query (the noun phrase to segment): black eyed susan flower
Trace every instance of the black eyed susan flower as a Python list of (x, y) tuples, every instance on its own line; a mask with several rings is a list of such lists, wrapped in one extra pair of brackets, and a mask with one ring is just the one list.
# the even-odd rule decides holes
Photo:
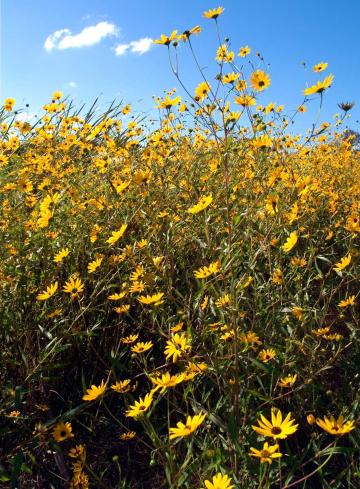
[(298, 425), (294, 425), (295, 420), (291, 418), (291, 413), (288, 413), (286, 417), (283, 420), (283, 416), (280, 410), (276, 408), (272, 408), (271, 413), (271, 421), (267, 420), (261, 413), (259, 421), (258, 422), (259, 426), (251, 426), (257, 433), (266, 437), (270, 437), (274, 439), (284, 439), (296, 432)]
[(174, 363), (189, 350), (192, 348), (185, 334), (179, 334), (177, 333), (171, 337), (171, 339), (166, 342), (166, 346), (164, 352), (166, 356), (166, 360), (172, 359)]
[(331, 73), (330, 75), (326, 77), (323, 81), (319, 81), (314, 85), (313, 85), (308, 88), (304, 89), (304, 91), (303, 92), (305, 96), (311, 95), (324, 92), (327, 89), (331, 86), (333, 81), (334, 77)]
[(355, 420), (349, 420), (344, 423), (344, 419), (343, 416), (339, 416), (337, 420), (332, 416), (329, 418), (325, 416), (323, 419), (316, 418), (316, 424), (328, 433), (332, 435), (339, 436), (346, 434), (355, 429)]
[(74, 437), (74, 435), (72, 432), (72, 427), (70, 422), (65, 422), (67, 423), (60, 423), (56, 424), (53, 430), (52, 435), (56, 442), (61, 442), (67, 439)]
[(153, 346), (153, 343), (150, 341), (146, 342), (139, 342), (135, 344), (135, 345), (131, 347), (131, 351), (134, 353), (140, 354), (141, 353), (145, 353), (145, 352), (150, 350)]
[(323, 62), (321, 62), (313, 66), (313, 71), (316, 72), (320, 72), (324, 71), (327, 68), (328, 64), (329, 63)]
[(238, 56), (243, 57), (245, 57), (249, 55), (251, 51), (250, 47), (248, 46), (245, 46), (241, 47), (239, 51)]
[(131, 380), (129, 379), (124, 379), (123, 381), (119, 381), (114, 384), (111, 385), (111, 389), (119, 393), (126, 393), (133, 389), (132, 388), (130, 384), (131, 384)]
[(53, 296), (57, 290), (58, 288), (58, 282), (54, 282), (54, 283), (48, 286), (44, 291), (37, 295), (37, 300), (42, 301), (46, 300)]
[(217, 8), (209, 9), (209, 10), (204, 12), (203, 15), (205, 18), (210, 19), (216, 19), (224, 12), (224, 8), (220, 6)]
[(279, 378), (278, 384), (280, 387), (285, 388), (290, 388), (293, 386), (297, 379), (297, 374), (293, 374), (295, 375), (289, 375), (280, 379)]
[(177, 36), (177, 30), (175, 30), (168, 36), (164, 36), (166, 35), (161, 34), (160, 39), (157, 39), (152, 42), (155, 44), (157, 44), (169, 46), (169, 45), (172, 41), (176, 40)]
[(204, 482), (206, 489), (232, 489), (235, 487), (232, 483), (231, 479), (228, 475), (219, 473), (212, 477), (212, 482), (208, 480), (205, 480)]
[(351, 255), (349, 252), (349, 254), (343, 257), (340, 261), (341, 262), (336, 263), (334, 267), (332, 268), (336, 271), (339, 272), (346, 268), (350, 264), (351, 260)]
[(136, 432), (132, 431), (128, 431), (128, 432), (123, 433), (119, 435), (119, 439), (122, 441), (127, 441), (131, 440), (136, 437)]
[(264, 349), (260, 351), (258, 357), (262, 362), (267, 363), (276, 357), (276, 353), (275, 350), (271, 349)]
[(87, 389), (87, 393), (81, 398), (86, 401), (91, 401), (95, 400), (102, 395), (103, 395), (106, 389), (106, 385), (103, 379), (101, 383), (99, 386), (93, 385), (89, 388)]
[(12, 111), (14, 106), (16, 102), (17, 101), (13, 98), (6, 98), (4, 102), (4, 107), (5, 111), (10, 112)]
[(129, 408), (125, 413), (125, 417), (130, 417), (137, 418), (141, 416), (146, 412), (147, 412), (151, 405), (153, 401), (153, 392), (146, 394), (144, 398), (139, 397), (139, 401), (135, 401), (135, 403), (129, 407)]
[(264, 90), (265, 89), (269, 86), (270, 86), (271, 81), (269, 75), (264, 72), (265, 71), (259, 70), (255, 70), (252, 74), (250, 78), (250, 82), (253, 89), (259, 92)]
[(273, 460), (274, 459), (282, 457), (282, 453), (278, 451), (279, 449), (279, 445), (275, 445), (271, 446), (266, 442), (265, 442), (262, 449), (259, 450), (251, 447), (250, 450), (251, 451), (250, 456), (260, 458), (260, 463), (267, 463), (271, 464)]
[(192, 417), (188, 416), (185, 424), (181, 422), (178, 422), (175, 428), (169, 428), (169, 438), (170, 440), (181, 437), (186, 437), (192, 434), (203, 422), (206, 416), (206, 413), (200, 413)]

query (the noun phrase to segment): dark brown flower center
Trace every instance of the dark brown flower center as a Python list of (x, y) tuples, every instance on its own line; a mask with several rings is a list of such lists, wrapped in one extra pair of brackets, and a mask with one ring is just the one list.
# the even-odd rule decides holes
[(273, 428), (272, 426), (271, 433), (274, 435), (278, 435), (282, 433), (282, 429), (280, 427), (274, 426)]

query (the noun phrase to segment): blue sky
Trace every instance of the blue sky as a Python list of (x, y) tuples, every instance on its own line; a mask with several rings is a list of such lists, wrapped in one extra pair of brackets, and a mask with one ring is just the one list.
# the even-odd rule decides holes
[[(360, 107), (359, 85), (360, 73), (360, 37), (358, 23), (360, 16), (360, 0), (348, 0), (341, 4), (336, 0), (259, 0), (255, 2), (244, 2), (240, 0), (223, 0), (220, 4), (202, 0), (185, 0), (181, 2), (169, 0), (64, 0), (60, 1), (38, 0), (3, 0), (1, 8), (2, 31), (1, 84), (1, 98), (16, 97), (18, 108), (30, 104), (29, 112), (41, 113), (41, 106), (49, 100), (53, 91), (60, 90), (75, 99), (77, 103), (90, 102), (99, 95), (103, 106), (116, 97), (132, 104), (136, 111), (154, 115), (152, 95), (162, 95), (163, 90), (178, 86), (168, 64), (166, 47), (150, 45), (146, 39), (155, 39), (176, 29), (180, 32), (197, 24), (202, 26), (203, 32), (193, 41), (199, 60), (211, 80), (214, 76), (216, 64), (214, 60), (217, 44), (213, 21), (202, 18), (203, 11), (221, 5), (226, 9), (219, 19), (221, 35), (229, 37), (235, 53), (245, 44), (252, 48), (252, 60), (257, 63), (255, 52), (259, 51), (265, 58), (272, 81), (271, 87), (258, 97), (260, 103), (274, 102), (284, 104), (288, 110), (297, 107), (302, 100), (302, 89), (331, 72), (335, 75), (334, 84), (326, 94), (323, 115), (324, 120), (338, 111), (336, 104), (341, 101), (357, 101), (348, 125), (359, 131)], [(202, 80), (185, 46), (179, 49), (181, 76), (191, 91)], [(300, 124), (302, 130), (316, 115), (317, 103), (313, 102)], [(311, 72), (312, 64), (326, 60), (329, 64), (327, 71), (318, 75)], [(100, 24), (100, 28), (91, 32), (82, 30)], [(56, 31), (62, 31), (57, 40), (52, 37)], [(116, 55), (115, 48), (120, 45), (118, 52), (125, 51), (121, 56)], [(302, 61), (306, 62), (308, 69), (304, 70)]]

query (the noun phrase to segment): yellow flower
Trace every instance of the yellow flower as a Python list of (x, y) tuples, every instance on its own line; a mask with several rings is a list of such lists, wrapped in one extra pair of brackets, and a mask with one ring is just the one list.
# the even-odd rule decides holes
[(351, 306), (355, 304), (355, 295), (351, 295), (353, 296), (350, 296), (346, 299), (339, 302), (338, 305), (339, 307), (344, 308), (350, 305), (352, 305)]
[(78, 445), (77, 445), (68, 452), (69, 457), (74, 458), (78, 458), (84, 462), (86, 457), (86, 450), (84, 445), (80, 444)]
[(245, 46), (241, 47), (239, 51), (238, 56), (243, 57), (245, 57), (249, 55), (251, 51), (250, 47), (248, 46)]
[(168, 96), (166, 96), (163, 100), (159, 100), (158, 104), (155, 108), (169, 109), (174, 106), (178, 105), (181, 101), (181, 97), (179, 96), (172, 99)]
[(134, 353), (143, 353), (149, 350), (153, 347), (153, 343), (150, 341), (148, 342), (140, 342), (136, 343), (132, 348), (131, 346), (131, 351)]
[(138, 339), (139, 335), (137, 334), (133, 334), (135, 335), (130, 335), (121, 339), (121, 343), (128, 344), (130, 344), (134, 342)]
[(164, 293), (159, 292), (159, 293), (152, 295), (145, 295), (147, 296), (142, 295), (138, 297), (138, 301), (142, 303), (143, 304), (149, 305), (151, 304), (155, 304), (155, 306), (162, 304), (165, 301), (161, 299), (164, 295)]
[(14, 410), (9, 413), (9, 417), (19, 417), (21, 413), (19, 412), (21, 411), (15, 410)]
[(172, 41), (176, 39), (178, 30), (174, 30), (170, 35), (171, 36), (166, 36), (162, 34), (161, 33), (160, 39), (154, 40), (153, 43), (162, 45), (166, 45), (168, 46), (171, 42)]
[(350, 432), (355, 428), (355, 421), (351, 420), (344, 422), (343, 416), (339, 416), (337, 420), (332, 416), (329, 418), (325, 416), (324, 419), (316, 419), (317, 425), (330, 434), (337, 436), (341, 436)]
[(329, 76), (325, 78), (322, 82), (320, 81), (319, 81), (314, 85), (304, 90), (304, 95), (306, 96), (318, 93), (321, 93), (331, 86), (331, 85), (333, 81), (334, 77), (331, 73)]
[(289, 413), (284, 419), (280, 410), (276, 408), (272, 408), (271, 413), (271, 422), (266, 419), (261, 413), (260, 418), (262, 419), (258, 421), (259, 426), (251, 426), (257, 433), (266, 437), (271, 437), (274, 439), (284, 439), (295, 432), (299, 426), (294, 424), (295, 420), (291, 419), (291, 413)]
[(212, 262), (208, 267), (205, 266), (198, 269), (199, 270), (194, 271), (194, 276), (199, 279), (206, 278), (216, 273), (220, 270), (220, 263), (221, 262), (217, 261), (216, 262)]
[(185, 437), (191, 435), (203, 422), (206, 416), (206, 413), (200, 413), (192, 417), (188, 416), (185, 424), (181, 422), (177, 423), (176, 428), (169, 428), (169, 436), (170, 440), (181, 437)]
[(234, 99), (235, 104), (240, 105), (244, 107), (247, 107), (255, 105), (256, 101), (255, 98), (249, 95), (239, 95), (241, 96), (236, 96)]
[(266, 442), (265, 442), (262, 449), (260, 450), (251, 447), (250, 449), (252, 453), (250, 453), (250, 456), (260, 458), (260, 463), (266, 463), (264, 462), (271, 464), (273, 459), (282, 457), (282, 454), (278, 451), (279, 447), (279, 445), (275, 445), (271, 446)]
[(125, 304), (119, 307), (114, 308), (114, 311), (119, 314), (126, 313), (129, 311), (130, 307), (130, 305), (129, 304)]
[(297, 320), (301, 321), (303, 318), (303, 312), (302, 308), (298, 307), (299, 306), (295, 306), (293, 307), (292, 307), (291, 311), (293, 315)]
[(209, 196), (204, 196), (200, 197), (198, 203), (187, 210), (187, 212), (192, 214), (196, 214), (207, 208), (212, 202), (213, 200), (212, 195), (207, 195)]
[(246, 333), (242, 333), (240, 336), (240, 341), (248, 345), (253, 349), (255, 349), (255, 347), (260, 345), (263, 343), (262, 342), (258, 336), (257, 335), (257, 334), (252, 331), (250, 331)]
[(128, 432), (123, 433), (119, 435), (120, 440), (125, 441), (131, 440), (132, 439), (136, 436), (136, 432), (132, 431), (128, 431)]
[(13, 108), (16, 102), (17, 101), (13, 98), (6, 98), (4, 102), (4, 107), (5, 111), (9, 111), (8, 112), (12, 111)]
[(327, 334), (330, 331), (330, 327), (322, 327), (324, 328), (319, 328), (315, 330), (312, 331), (312, 333), (319, 337), (320, 337)]
[(344, 269), (350, 264), (351, 260), (351, 255), (349, 252), (349, 254), (341, 259), (340, 262), (336, 263), (333, 269), (338, 272), (343, 270)]
[(104, 381), (103, 380), (99, 386), (94, 385), (90, 386), (92, 387), (87, 389), (87, 393), (81, 398), (86, 401), (92, 401), (96, 399), (104, 393), (106, 389), (106, 385)]
[(220, 63), (231, 63), (234, 59), (235, 55), (233, 51), (228, 51), (227, 45), (225, 44), (221, 44), (217, 50), (216, 57), (217, 62)]
[(222, 308), (229, 304), (230, 302), (230, 298), (228, 294), (225, 294), (225, 295), (219, 298), (215, 303), (216, 306), (220, 308)]
[(293, 386), (297, 378), (297, 374), (293, 374), (295, 375), (289, 375), (279, 380), (278, 383), (279, 386), (284, 388), (288, 388)]
[(111, 237), (106, 240), (106, 244), (107, 243), (111, 245), (115, 244), (123, 235), (125, 231), (127, 228), (127, 224), (123, 224), (118, 231), (113, 231)]
[(241, 76), (239, 75), (241, 74), (232, 72), (233, 73), (229, 73), (223, 76), (222, 81), (224, 84), (233, 83)]
[(166, 360), (172, 359), (174, 363), (185, 353), (192, 347), (188, 342), (187, 338), (185, 334), (179, 334), (177, 333), (171, 337), (171, 339), (166, 342), (166, 346), (164, 352), (166, 356)]
[(283, 281), (283, 274), (281, 269), (277, 268), (278, 269), (275, 269), (273, 274), (272, 281), (274, 283), (278, 285), (282, 285)]
[(131, 385), (130, 387), (131, 380), (129, 379), (124, 379), (126, 380), (116, 382), (116, 383), (111, 385), (111, 389), (119, 393), (125, 393), (130, 391), (131, 389)]
[(185, 375), (184, 373), (180, 374), (172, 375), (168, 372), (165, 373), (160, 376), (150, 376), (150, 378), (151, 382), (155, 384), (157, 387), (155, 388), (161, 389), (163, 393), (167, 388), (173, 387), (179, 384), (179, 383), (183, 382)]
[(37, 300), (42, 301), (46, 300), (52, 296), (54, 295), (58, 288), (58, 282), (55, 282), (46, 288), (44, 291), (37, 295)]
[(252, 142), (253, 147), (259, 149), (271, 148), (273, 145), (273, 141), (268, 135), (264, 134), (263, 135), (257, 138), (254, 138)]
[(153, 399), (153, 394), (151, 393), (147, 393), (144, 398), (139, 397), (139, 401), (135, 401), (135, 404), (130, 406), (128, 410), (124, 413), (126, 417), (130, 417), (137, 418), (141, 416), (148, 410), (152, 403)]
[(61, 263), (65, 257), (67, 257), (69, 254), (70, 253), (69, 248), (64, 248), (61, 250), (56, 254), (55, 255), (53, 261), (56, 263)]
[(218, 8), (210, 9), (209, 10), (204, 12), (203, 15), (205, 18), (210, 19), (215, 19), (224, 12), (224, 8), (220, 6)]
[(283, 250), (287, 253), (291, 251), (294, 247), (296, 244), (298, 240), (298, 237), (296, 232), (291, 232), (285, 243), (282, 247)]
[(314, 425), (316, 422), (316, 420), (313, 414), (309, 414), (308, 416), (307, 414), (307, 423), (310, 425)]
[(100, 266), (104, 258), (100, 257), (89, 263), (87, 268), (89, 273), (94, 273)]
[(264, 349), (260, 351), (258, 357), (262, 362), (267, 363), (271, 360), (276, 357), (276, 353), (275, 350), (271, 349)]
[(211, 89), (210, 85), (206, 82), (202, 82), (196, 87), (195, 91), (195, 95), (194, 98), (199, 102), (203, 101), (203, 99), (207, 97)]
[(209, 297), (206, 295), (200, 305), (201, 310), (204, 311), (206, 309), (209, 302)]
[(259, 70), (255, 70), (257, 71), (253, 72), (250, 78), (250, 82), (252, 86), (253, 89), (260, 92), (267, 88), (270, 84), (271, 81), (269, 75), (264, 72), (265, 71)]
[(56, 442), (61, 442), (67, 439), (74, 437), (73, 433), (72, 432), (72, 427), (70, 422), (65, 422), (67, 423), (60, 423), (56, 424), (53, 430), (52, 435)]
[(108, 300), (116, 301), (121, 299), (125, 297), (127, 294), (127, 292), (125, 291), (123, 292), (117, 293), (111, 294), (113, 295), (108, 296)]
[(84, 285), (79, 277), (71, 277), (65, 284), (63, 288), (63, 291), (72, 295), (72, 297), (76, 296), (76, 294), (82, 292), (84, 288)]
[(313, 66), (313, 71), (316, 72), (320, 72), (324, 71), (327, 68), (328, 64), (329, 63), (323, 62), (321, 62)]
[(212, 477), (212, 481), (211, 483), (208, 479), (204, 481), (206, 488), (207, 489), (233, 489), (234, 487), (235, 486), (231, 484), (232, 480), (226, 474), (224, 475), (220, 473), (219, 473)]

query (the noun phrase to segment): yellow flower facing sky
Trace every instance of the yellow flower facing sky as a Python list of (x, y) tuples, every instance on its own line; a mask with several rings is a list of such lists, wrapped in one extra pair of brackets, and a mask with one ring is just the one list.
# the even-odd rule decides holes
[(323, 419), (316, 419), (316, 424), (328, 433), (332, 435), (339, 436), (346, 434), (355, 429), (355, 421), (351, 420), (344, 422), (343, 416), (339, 416), (337, 420), (332, 416), (329, 418), (325, 416)]
[(266, 437), (270, 437), (274, 439), (284, 439), (296, 432), (298, 425), (294, 424), (295, 420), (291, 418), (291, 413), (288, 413), (286, 417), (283, 420), (283, 416), (280, 410), (272, 407), (271, 414), (271, 421), (267, 420), (261, 413), (259, 421), (258, 422), (259, 426), (252, 426), (253, 429), (259, 434)]
[(232, 489), (235, 487), (232, 483), (231, 479), (228, 475), (219, 473), (215, 475), (214, 475), (212, 479), (212, 481), (206, 480), (204, 481), (205, 487), (207, 489)]
[(99, 386), (93, 385), (89, 388), (87, 389), (87, 393), (81, 398), (86, 401), (91, 401), (95, 400), (102, 395), (103, 395), (106, 389), (106, 385), (104, 381), (104, 379)]
[(279, 446), (278, 444), (271, 446), (266, 442), (265, 442), (262, 449), (259, 450), (251, 447), (250, 450), (251, 451), (250, 456), (259, 458), (260, 459), (260, 463), (267, 463), (271, 464), (274, 459), (282, 457), (282, 453), (280, 452), (279, 451)]
[(175, 428), (169, 428), (169, 436), (170, 440), (181, 437), (186, 437), (190, 435), (197, 430), (197, 429), (203, 422), (206, 416), (205, 412), (199, 414), (192, 417), (188, 416), (185, 424), (181, 422), (178, 422)]

